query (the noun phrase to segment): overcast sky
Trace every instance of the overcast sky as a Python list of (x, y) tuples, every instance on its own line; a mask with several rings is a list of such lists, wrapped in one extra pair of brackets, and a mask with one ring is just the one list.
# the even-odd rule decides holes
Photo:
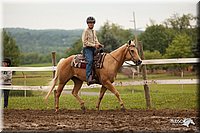
[(133, 28), (133, 22), (129, 22), (133, 17), (133, 11), (135, 12), (136, 18), (136, 25), (138, 29), (140, 28), (144, 29), (149, 22), (150, 19), (155, 20), (156, 23), (160, 23), (174, 14), (177, 13), (181, 15), (190, 13), (196, 16), (197, 12), (196, 9), (196, 5), (197, 1), (188, 1), (180, 2), (182, 1), (174, 2), (161, 2), (157, 1), (151, 2), (146, 1), (140, 2), (139, 1), (133, 2), (129, 1), (119, 2), (105, 2), (107, 1), (99, 2), (94, 2), (88, 1), (84, 3), (70, 0), (72, 1), (62, 2), (64, 1), (52, 2), (48, 2), (47, 0), (42, 2), (29, 2), (23, 1), (19, 2), (13, 1), (6, 1), (2, 2), (2, 21), (3, 27), (17, 27), (33, 29), (82, 29), (87, 26), (85, 21), (88, 16), (94, 16), (97, 22), (94, 29), (99, 29), (107, 20), (111, 22), (116, 23), (120, 25), (124, 28)]

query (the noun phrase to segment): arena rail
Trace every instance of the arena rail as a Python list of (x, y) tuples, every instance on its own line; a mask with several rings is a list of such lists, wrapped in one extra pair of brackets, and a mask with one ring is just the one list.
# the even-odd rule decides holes
[[(199, 62), (199, 58), (178, 58), (174, 59), (157, 59), (147, 60), (143, 60), (142, 64), (145, 65), (161, 64), (178, 64), (187, 63), (194, 64)], [(51, 66), (47, 67), (0, 67), (0, 71), (54, 71), (56, 70), (56, 66)], [(123, 66), (126, 66), (135, 65), (132, 61), (128, 61), (126, 62), (128, 63), (124, 62)]]
[[(114, 82), (113, 85), (116, 86), (127, 86), (136, 85), (153, 84), (198, 84), (199, 79), (172, 79), (168, 80), (152, 80), (140, 81), (124, 82)], [(1, 86), (0, 89), (18, 90), (35, 90), (48, 91), (50, 87), (50, 86)], [(82, 89), (89, 88), (99, 88), (102, 86), (97, 84), (96, 84), (88, 86), (86, 85), (88, 84), (83, 84), (82, 87)], [(71, 90), (73, 89), (73, 85), (66, 85), (64, 89), (67, 90)], [(57, 86), (56, 87), (57, 89)]]
[[(116, 86), (123, 86), (136, 85), (155, 84), (198, 84), (198, 80), (200, 79), (171, 79), (167, 80), (144, 80), (138, 81), (126, 82), (112, 83)], [(171, 64), (191, 63), (189, 64), (196, 63), (194, 64), (199, 63), (199, 58), (179, 58), (175, 59), (159, 59), (147, 60), (143, 60), (143, 63), (141, 64), (146, 64), (150, 65), (151, 64)], [(0, 67), (0, 71), (54, 71), (56, 70), (56, 66), (51, 66), (47, 67)], [(20, 90), (45, 90), (49, 89), (49, 86), (1, 86), (0, 89)], [(83, 84), (82, 88), (97, 88), (101, 86), (99, 85), (94, 85), (88, 86), (85, 84)], [(131, 61), (127, 61), (127, 64), (126, 62), (122, 65), (124, 66), (128, 66), (133, 65), (135, 64)], [(65, 89), (72, 89), (73, 87), (73, 85), (67, 85), (66, 84)]]

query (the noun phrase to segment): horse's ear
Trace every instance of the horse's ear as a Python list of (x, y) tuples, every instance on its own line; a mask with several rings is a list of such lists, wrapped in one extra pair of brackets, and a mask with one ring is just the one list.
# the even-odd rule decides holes
[(131, 44), (131, 40), (129, 40), (128, 42), (129, 46)]

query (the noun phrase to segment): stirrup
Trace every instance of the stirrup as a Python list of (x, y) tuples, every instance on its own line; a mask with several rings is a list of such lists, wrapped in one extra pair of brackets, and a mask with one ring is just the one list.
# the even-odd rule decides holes
[(88, 87), (89, 85), (97, 83), (98, 82), (94, 79), (93, 79), (87, 82)]

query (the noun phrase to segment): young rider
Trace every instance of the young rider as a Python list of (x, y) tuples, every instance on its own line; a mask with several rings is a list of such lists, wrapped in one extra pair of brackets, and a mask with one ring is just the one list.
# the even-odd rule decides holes
[(92, 72), (93, 58), (95, 49), (101, 47), (99, 46), (103, 46), (99, 43), (97, 36), (96, 35), (96, 31), (92, 28), (94, 28), (95, 20), (95, 18), (90, 16), (91, 17), (88, 17), (86, 21), (88, 26), (88, 28), (83, 31), (82, 36), (83, 49), (83, 53), (85, 57), (87, 62), (86, 67), (86, 76), (87, 84), (89, 85), (97, 82), (96, 81), (95, 79), (92, 79)]
[[(1, 74), (2, 85), (9, 86), (12, 84), (12, 71), (2, 71)], [(4, 99), (4, 108), (7, 108), (8, 106), (8, 102), (9, 94), (10, 90), (3, 89), (5, 90), (1, 90), (3, 91)], [(8, 67), (11, 66), (11, 60), (9, 58), (5, 58), (2, 62), (2, 66), (4, 67)]]

